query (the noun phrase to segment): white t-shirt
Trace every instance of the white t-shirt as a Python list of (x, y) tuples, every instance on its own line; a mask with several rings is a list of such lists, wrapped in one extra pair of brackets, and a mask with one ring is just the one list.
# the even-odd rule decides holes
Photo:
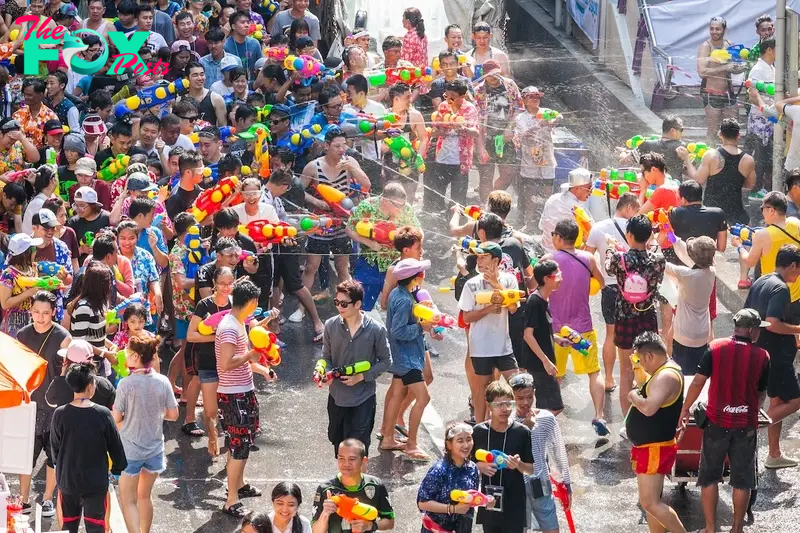
[[(353, 147), (368, 159), (377, 161), (378, 157), (376, 150), (376, 144), (373, 137), (359, 136), (354, 140)], [(368, 99), (367, 104), (363, 110), (360, 110), (351, 104), (346, 105), (343, 110), (345, 113), (362, 114), (372, 115), (377, 118), (384, 116), (387, 113), (385, 107), (379, 103)]]
[[(309, 519), (298, 514), (296, 514), (293, 520), (299, 520), (301, 524), (302, 528), (302, 533), (312, 533), (311, 525)], [(275, 525), (274, 520), (275, 513), (276, 512), (272, 511), (269, 513), (269, 517), (272, 523), (272, 529), (273, 533), (291, 533), (292, 529), (293, 522), (289, 523), (286, 530), (282, 531)]]
[(784, 167), (788, 171), (798, 167), (800, 167), (800, 106), (790, 105), (786, 105), (784, 108), (784, 114), (793, 120), (791, 140)]
[(279, 221), (275, 208), (269, 204), (262, 202), (258, 204), (258, 213), (254, 216), (249, 216), (246, 212), (244, 203), (233, 206), (232, 210), (238, 214), (241, 225), (245, 225), (256, 220), (266, 220), (273, 224), (277, 224)]
[[(617, 285), (617, 277), (608, 275), (605, 268), (605, 259), (608, 246), (607, 238), (611, 237), (628, 249), (626, 238), (624, 233), (627, 229), (628, 220), (620, 217), (615, 217), (612, 219), (608, 219), (595, 223), (592, 228), (586, 241), (587, 245), (596, 249), (601, 258), (597, 262), (601, 272), (605, 280), (605, 285)], [(619, 229), (614, 224), (615, 221)], [(623, 233), (620, 233), (620, 228)]]
[(179, 134), (176, 142), (173, 146), (166, 145), (163, 150), (164, 158), (168, 158), (170, 153), (171, 149), (177, 146), (181, 147), (185, 150), (195, 150), (195, 147), (187, 135)]
[[(761, 81), (769, 83), (774, 83), (775, 79), (775, 67), (762, 60), (760, 57), (751, 70), (749, 75), (748, 80), (754, 82)], [(771, 105), (774, 101), (774, 97), (769, 96), (765, 93), (759, 94), (766, 105)], [(762, 114), (759, 108), (755, 106), (751, 106), (750, 114), (754, 116), (761, 116)]]
[(684, 241), (679, 239), (674, 245), (675, 252), (681, 260), (689, 266), (679, 266), (667, 262), (665, 273), (676, 285), (678, 293), (678, 302), (674, 322), (673, 339), (687, 347), (701, 347), (708, 343), (711, 325), (710, 320), (709, 302), (716, 276), (714, 266), (704, 269), (692, 268), (693, 263), (686, 252), (686, 245)]
[[(508, 309), (504, 307), (499, 314), (490, 313), (470, 325), (469, 334), (470, 357), (496, 357), (508, 355), (513, 353), (513, 348), (509, 334), (508, 319)], [(459, 310), (467, 312), (483, 308), (487, 305), (475, 303), (475, 293), (494, 290), (491, 286), (484, 281), (483, 275), (479, 274), (465, 283), (459, 302)], [(518, 283), (514, 275), (500, 271), (498, 279), (500, 286), (504, 289), (519, 289)], [(515, 312), (524, 312), (521, 308)]]
[(557, 222), (566, 218), (572, 219), (574, 216), (572, 210), (574, 206), (582, 206), (591, 220), (591, 215), (584, 202), (580, 202), (573, 193), (568, 190), (566, 192), (553, 194), (546, 202), (539, 223), (539, 229), (542, 230), (541, 244), (545, 251), (552, 254), (555, 250), (552, 244), (551, 234), (555, 227)]
[(162, 48), (168, 47), (165, 38), (160, 34), (154, 31), (150, 31), (150, 33), (145, 43), (155, 52)]
[(233, 93), (234, 90), (233, 87), (227, 87), (222, 80), (220, 80), (213, 83), (210, 88), (211, 91), (221, 95), (223, 97)]

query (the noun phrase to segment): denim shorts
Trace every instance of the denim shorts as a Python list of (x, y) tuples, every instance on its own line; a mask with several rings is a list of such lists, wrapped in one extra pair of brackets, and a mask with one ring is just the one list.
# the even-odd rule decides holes
[(541, 484), (543, 495), (534, 498), (531, 483), (538, 483), (539, 479), (526, 478), (527, 503), (531, 516), (531, 529), (534, 530), (544, 531), (559, 530), (555, 499), (552, 494), (552, 487), (549, 480)]
[(175, 330), (174, 334), (176, 340), (185, 340), (188, 332), (189, 321), (180, 319), (175, 319)]
[(134, 476), (139, 475), (142, 470), (152, 474), (159, 474), (165, 471), (166, 467), (166, 462), (164, 453), (159, 454), (144, 460), (128, 460), (127, 467), (123, 470), (122, 475)]
[(197, 373), (199, 380), (200, 384), (209, 383), (216, 383), (220, 380), (218, 374), (216, 370), (198, 370)]

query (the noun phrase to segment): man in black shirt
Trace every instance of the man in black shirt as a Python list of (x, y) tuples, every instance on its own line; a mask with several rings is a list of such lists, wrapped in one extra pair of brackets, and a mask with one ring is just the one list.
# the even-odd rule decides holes
[[(395, 513), (389, 500), (388, 490), (380, 479), (362, 472), (367, 463), (365, 444), (353, 438), (345, 440), (339, 444), (337, 458), (339, 473), (335, 477), (317, 486), (313, 504), (312, 533), (341, 533), (349, 530), (364, 532), (390, 530), (394, 528)], [(378, 512), (376, 521), (361, 520), (348, 522), (337, 515), (337, 505), (331, 498), (338, 496), (356, 498), (362, 503), (375, 507)], [(530, 454), (530, 441), (528, 446)]]
[[(58, 366), (60, 373), (50, 384), (45, 393), (45, 400), (48, 406), (53, 409), (69, 404), (74, 398), (74, 394), (66, 379), (66, 375), (70, 367), (74, 364), (93, 364), (93, 353), (91, 345), (81, 339), (77, 341), (71, 341), (67, 348), (58, 350), (58, 354), (61, 359)], [(90, 400), (96, 404), (111, 409), (116, 399), (115, 388), (107, 378), (95, 375), (95, 391)]]
[(684, 166), (692, 163), (684, 162), (678, 154), (678, 148), (685, 146), (681, 140), (684, 127), (682, 119), (674, 115), (669, 115), (662, 121), (662, 138), (657, 140), (648, 140), (639, 145), (638, 149), (639, 157), (647, 153), (658, 153), (664, 156), (668, 173), (673, 178), (680, 181), (684, 170)]
[(724, 253), (727, 243), (727, 235), (728, 227), (725, 214), (720, 208), (702, 206), (702, 199), (703, 189), (696, 180), (686, 180), (679, 187), (680, 206), (672, 209), (670, 219), (675, 235), (685, 241), (692, 237), (706, 236), (714, 240), (717, 244), (717, 250)]
[(525, 346), (518, 363), (533, 376), (535, 384), (536, 405), (540, 408), (549, 410), (556, 416), (564, 409), (560, 386), (556, 379), (557, 369), (555, 365), (552, 318), (549, 308), (549, 298), (551, 293), (559, 288), (561, 281), (561, 274), (558, 264), (551, 260), (545, 260), (537, 263), (532, 271), (538, 287), (528, 298), (526, 304), (524, 334)]
[(770, 372), (767, 392), (770, 402), (767, 414), (774, 422), (768, 428), (769, 452), (764, 467), (774, 469), (797, 466), (799, 461), (781, 455), (780, 436), (783, 419), (800, 409), (800, 379), (794, 367), (794, 361), (797, 353), (796, 336), (800, 334), (800, 326), (790, 324), (790, 291), (787, 284), (795, 282), (800, 275), (800, 248), (794, 245), (784, 245), (779, 250), (776, 257), (775, 272), (761, 277), (755, 281), (748, 294), (744, 307), (756, 310), (770, 325), (762, 330), (756, 345), (765, 349), (770, 355)]
[(227, 237), (220, 237), (214, 245), (214, 249), (216, 256), (215, 260), (204, 265), (199, 268), (195, 280), (195, 291), (197, 301), (212, 295), (214, 283), (214, 276), (217, 268), (223, 267), (227, 267), (235, 271), (238, 263), (238, 259), (242, 249), (238, 244), (235, 239)]
[(170, 219), (174, 221), (178, 213), (187, 211), (201, 192), (201, 190), (198, 185), (202, 180), (204, 167), (201, 154), (193, 150), (189, 150), (181, 154), (178, 161), (180, 176), (178, 186), (164, 204)]
[[(525, 426), (514, 421), (515, 405), (512, 388), (504, 381), (494, 381), (486, 388), (486, 399), (491, 413), (490, 421), (474, 426), (472, 460), (476, 462), (481, 475), (482, 492), (495, 497), (495, 504), (491, 509), (480, 507), (477, 516), (477, 524), (483, 524), (484, 533), (522, 533), (527, 524), (525, 475), (533, 474), (533, 462), (530, 430)], [(508, 455), (506, 467), (500, 471), (494, 463), (477, 460), (476, 453), (479, 449), (489, 451), (496, 450)]]
[(262, 289), (259, 299), (259, 306), (263, 309), (270, 309), (269, 300), (271, 295), (273, 263), (271, 254), (257, 254), (257, 249), (254, 240), (239, 231), (240, 219), (238, 214), (231, 208), (225, 208), (214, 215), (214, 228), (218, 237), (225, 237), (234, 239), (241, 250), (251, 252), (253, 256), (241, 261), (235, 272), (237, 278), (247, 275)]
[(119, 155), (127, 155), (146, 154), (146, 152), (138, 148), (133, 145), (132, 127), (129, 123), (120, 121), (114, 124), (110, 130), (109, 134), (111, 142), (109, 148), (104, 149), (97, 152), (94, 157), (97, 164), (99, 170), (105, 161), (110, 158), (115, 158)]
[(79, 247), (80, 253), (79, 264), (83, 264), (86, 258), (91, 252), (88, 234), (92, 234), (91, 241), (102, 230), (110, 226), (110, 213), (104, 209), (98, 198), (97, 193), (92, 187), (82, 186), (75, 192), (74, 203), (76, 214), (67, 221), (67, 226), (73, 229), (79, 241)]

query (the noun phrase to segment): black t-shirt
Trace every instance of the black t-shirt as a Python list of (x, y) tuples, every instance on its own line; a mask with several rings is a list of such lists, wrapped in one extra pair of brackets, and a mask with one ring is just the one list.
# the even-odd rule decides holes
[[(46, 403), (52, 408), (56, 408), (69, 403), (73, 400), (74, 396), (72, 389), (68, 385), (64, 376), (57, 376), (46, 390), (45, 397)], [(91, 401), (112, 410), (115, 400), (116, 393), (112, 384), (107, 378), (100, 376), (95, 376), (96, 389)]]
[(196, 185), (192, 191), (188, 191), (179, 186), (178, 185), (177, 191), (168, 198), (165, 202), (165, 208), (171, 220), (175, 221), (175, 218), (179, 213), (187, 211), (191, 207), (195, 200), (200, 195), (201, 189)]
[[(549, 302), (542, 298), (537, 291), (530, 295), (525, 305), (525, 328), (532, 328), (534, 338), (550, 361), (555, 365), (555, 357), (553, 341), (553, 334), (552, 317), (549, 308)], [(543, 364), (526, 342), (524, 348), (529, 367), (528, 372), (545, 372)]]
[(58, 168), (58, 173), (59, 183), (64, 183), (72, 181), (76, 183), (77, 179), (74, 170), (70, 170), (67, 165), (63, 165)]
[[(755, 309), (765, 321), (769, 317), (774, 317), (786, 322), (790, 322), (789, 318), (790, 292), (786, 283), (776, 272), (762, 276), (755, 281), (748, 294), (744, 307)], [(795, 336), (774, 333), (762, 327), (757, 345), (765, 349), (770, 354), (772, 367), (792, 367), (797, 350)]]
[[(191, 356), (196, 370), (216, 370), (216, 363), (214, 346), (214, 342), (208, 342), (206, 343), (187, 343), (186, 349)], [(194, 314), (202, 319), (221, 311), (226, 310), (231, 308), (230, 302), (227, 306), (219, 306), (214, 302), (213, 295), (200, 300), (195, 308)]]
[(675, 235), (684, 240), (693, 237), (707, 236), (716, 242), (718, 233), (722, 231), (727, 231), (728, 227), (725, 214), (720, 208), (712, 207), (707, 207), (700, 204), (695, 204), (682, 207), (673, 208), (670, 215), (670, 219)]
[[(326, 492), (330, 492), (331, 496), (344, 495), (357, 499), (362, 503), (375, 507), (378, 512), (378, 519), (384, 518), (395, 519), (395, 512), (390, 502), (387, 488), (379, 478), (366, 474), (362, 474), (361, 484), (354, 490), (344, 487), (338, 477), (329, 480), (321, 484), (317, 488), (314, 499), (312, 511), (312, 523), (318, 520), (322, 512), (322, 504), (326, 498)], [(328, 526), (328, 533), (340, 533), (350, 530), (349, 523), (347, 529), (342, 528), (342, 518), (336, 514), (332, 514), (329, 519)]]
[[(87, 232), (91, 232), (96, 235), (100, 230), (107, 228), (111, 225), (109, 212), (105, 210), (101, 210), (100, 214), (93, 220), (89, 221), (76, 215), (71, 218), (67, 221), (67, 226), (73, 229), (79, 241), (83, 240)], [(81, 254), (79, 260), (79, 264), (83, 264), (88, 254)]]
[[(513, 273), (517, 279), (519, 290), (526, 290), (524, 275), (524, 271), (530, 266), (530, 260), (519, 240), (512, 236), (508, 236), (501, 239), (498, 243), (504, 253), (510, 257), (512, 262)], [(501, 263), (501, 267), (506, 266)]]
[(654, 141), (646, 141), (641, 144), (638, 149), (640, 156), (649, 153), (658, 153), (664, 156), (668, 173), (675, 179), (680, 181), (683, 171), (684, 163), (677, 154), (677, 147), (684, 146), (681, 141), (669, 139), (662, 139)]
[[(485, 485), (500, 485), (504, 487), (503, 493), (502, 512), (488, 511), (484, 508), (479, 508), (477, 516), (477, 523), (488, 525), (507, 531), (522, 531), (526, 526), (526, 490), (524, 477), (522, 473), (516, 470), (501, 469), (491, 478), (481, 475), (481, 483), (485, 490)], [(472, 453), (472, 460), (476, 462), (475, 453), (478, 449), (502, 451), (508, 455), (519, 455), (522, 462), (532, 464), (533, 462), (530, 430), (523, 425), (513, 421), (505, 433), (500, 433), (490, 429), (490, 422), (485, 422), (474, 426), (473, 437), (474, 446)]]

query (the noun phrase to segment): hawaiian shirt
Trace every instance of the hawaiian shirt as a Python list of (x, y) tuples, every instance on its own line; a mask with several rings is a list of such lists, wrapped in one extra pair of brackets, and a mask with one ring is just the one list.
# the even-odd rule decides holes
[(622, 291), (628, 274), (637, 273), (646, 280), (649, 296), (646, 301), (634, 305), (622, 297), (617, 298), (615, 310), (615, 319), (622, 319), (635, 317), (654, 308), (659, 286), (663, 280), (666, 261), (662, 253), (635, 249), (631, 249), (624, 253), (616, 252), (613, 248), (609, 248), (606, 253), (606, 270), (608, 275), (616, 277), (618, 286)]
[(16, 141), (8, 151), (4, 153), (0, 153), (0, 174), (7, 173), (5, 172), (23, 170), (30, 166), (25, 159), (24, 154), (24, 147), (20, 141)]
[(49, 108), (46, 105), (42, 104), (37, 116), (32, 116), (29, 108), (26, 105), (14, 113), (13, 117), (21, 126), (22, 131), (34, 144), (38, 148), (42, 148), (44, 143), (44, 124), (49, 120), (58, 120), (57, 115)]
[(402, 48), (401, 59), (408, 61), (416, 67), (424, 68), (428, 65), (427, 36), (419, 37), (416, 30), (412, 28), (406, 34), (403, 39)]
[[(462, 133), (459, 137), (459, 152), (460, 172), (465, 175), (468, 174), (472, 166), (474, 152), (475, 138)], [(479, 113), (475, 104), (464, 100), (458, 110), (455, 114), (464, 118), (464, 125), (467, 127), (473, 127), (478, 125)], [(445, 110), (451, 113), (454, 113), (447, 103), (443, 102), (440, 106), (439, 113)], [(440, 150), (445, 137), (438, 137), (436, 152)]]
[[(55, 263), (65, 268), (66, 271), (71, 275), (74, 273), (69, 248), (64, 242), (57, 238), (53, 238), (53, 243), (55, 254)], [(55, 321), (60, 323), (63, 318), (64, 312), (64, 297), (67, 291), (63, 290), (54, 291), (56, 299)]]
[[(135, 292), (141, 292), (147, 301), (146, 306), (149, 307), (150, 287), (150, 283), (159, 281), (159, 276), (154, 257), (147, 251), (137, 246), (135, 247), (134, 256), (131, 262), (134, 280)], [(152, 325), (152, 313), (154, 310), (148, 313), (146, 325)]]
[(194, 311), (193, 306), (193, 302), (189, 295), (189, 290), (184, 289), (180, 289), (178, 285), (177, 274), (186, 276), (185, 262), (188, 262), (188, 248), (181, 242), (177, 242), (168, 255), (169, 261), (169, 267), (172, 278), (173, 286), (173, 301), (175, 318), (188, 321), (191, 317)]
[[(455, 465), (446, 458), (442, 458), (429, 468), (419, 487), (417, 497), (417, 502), (426, 501), (433, 501), (445, 504), (452, 503), (450, 496), (451, 490), (455, 489), (464, 490), (479, 490), (479, 474), (476, 464), (470, 460), (460, 467)], [(437, 524), (446, 530), (452, 531), (457, 529), (459, 515), (427, 512), (428, 516)], [(466, 515), (470, 516), (474, 513), (471, 508)]]
[(523, 176), (529, 176), (527, 171), (534, 167), (556, 167), (552, 134), (552, 128), (545, 121), (538, 119), (528, 111), (524, 111), (516, 117), (513, 130), (514, 142), (520, 150), (522, 165), (520, 171)]
[(497, 130), (505, 129), (504, 125), (513, 123), (515, 117), (524, 107), (519, 88), (513, 80), (500, 76), (501, 84), (500, 88), (493, 88), (486, 84), (485, 78), (475, 85), (475, 97), (483, 124)]
[[(30, 311), (33, 298), (29, 298), (12, 308), (2, 310), (2, 322), (0, 325), (0, 331), (16, 339), (16, 336), (18, 331), (31, 322), (31, 316)], [(0, 275), (0, 285), (10, 288), (12, 296), (18, 296), (27, 289), (20, 286), (17, 279), (24, 276), (34, 277), (38, 276), (33, 268), (28, 272), (20, 271), (13, 267), (8, 266)]]
[[(373, 197), (362, 201), (352, 210), (348, 225), (353, 232), (358, 222), (364, 219), (379, 221), (389, 221), (395, 224), (398, 228), (407, 225), (417, 227), (421, 226), (411, 207), (407, 203), (395, 218), (391, 219), (379, 209), (381, 197)], [(360, 256), (368, 263), (377, 267), (380, 272), (385, 272), (392, 263), (400, 257), (400, 253), (391, 246), (385, 246), (377, 252), (367, 247), (360, 246)]]

